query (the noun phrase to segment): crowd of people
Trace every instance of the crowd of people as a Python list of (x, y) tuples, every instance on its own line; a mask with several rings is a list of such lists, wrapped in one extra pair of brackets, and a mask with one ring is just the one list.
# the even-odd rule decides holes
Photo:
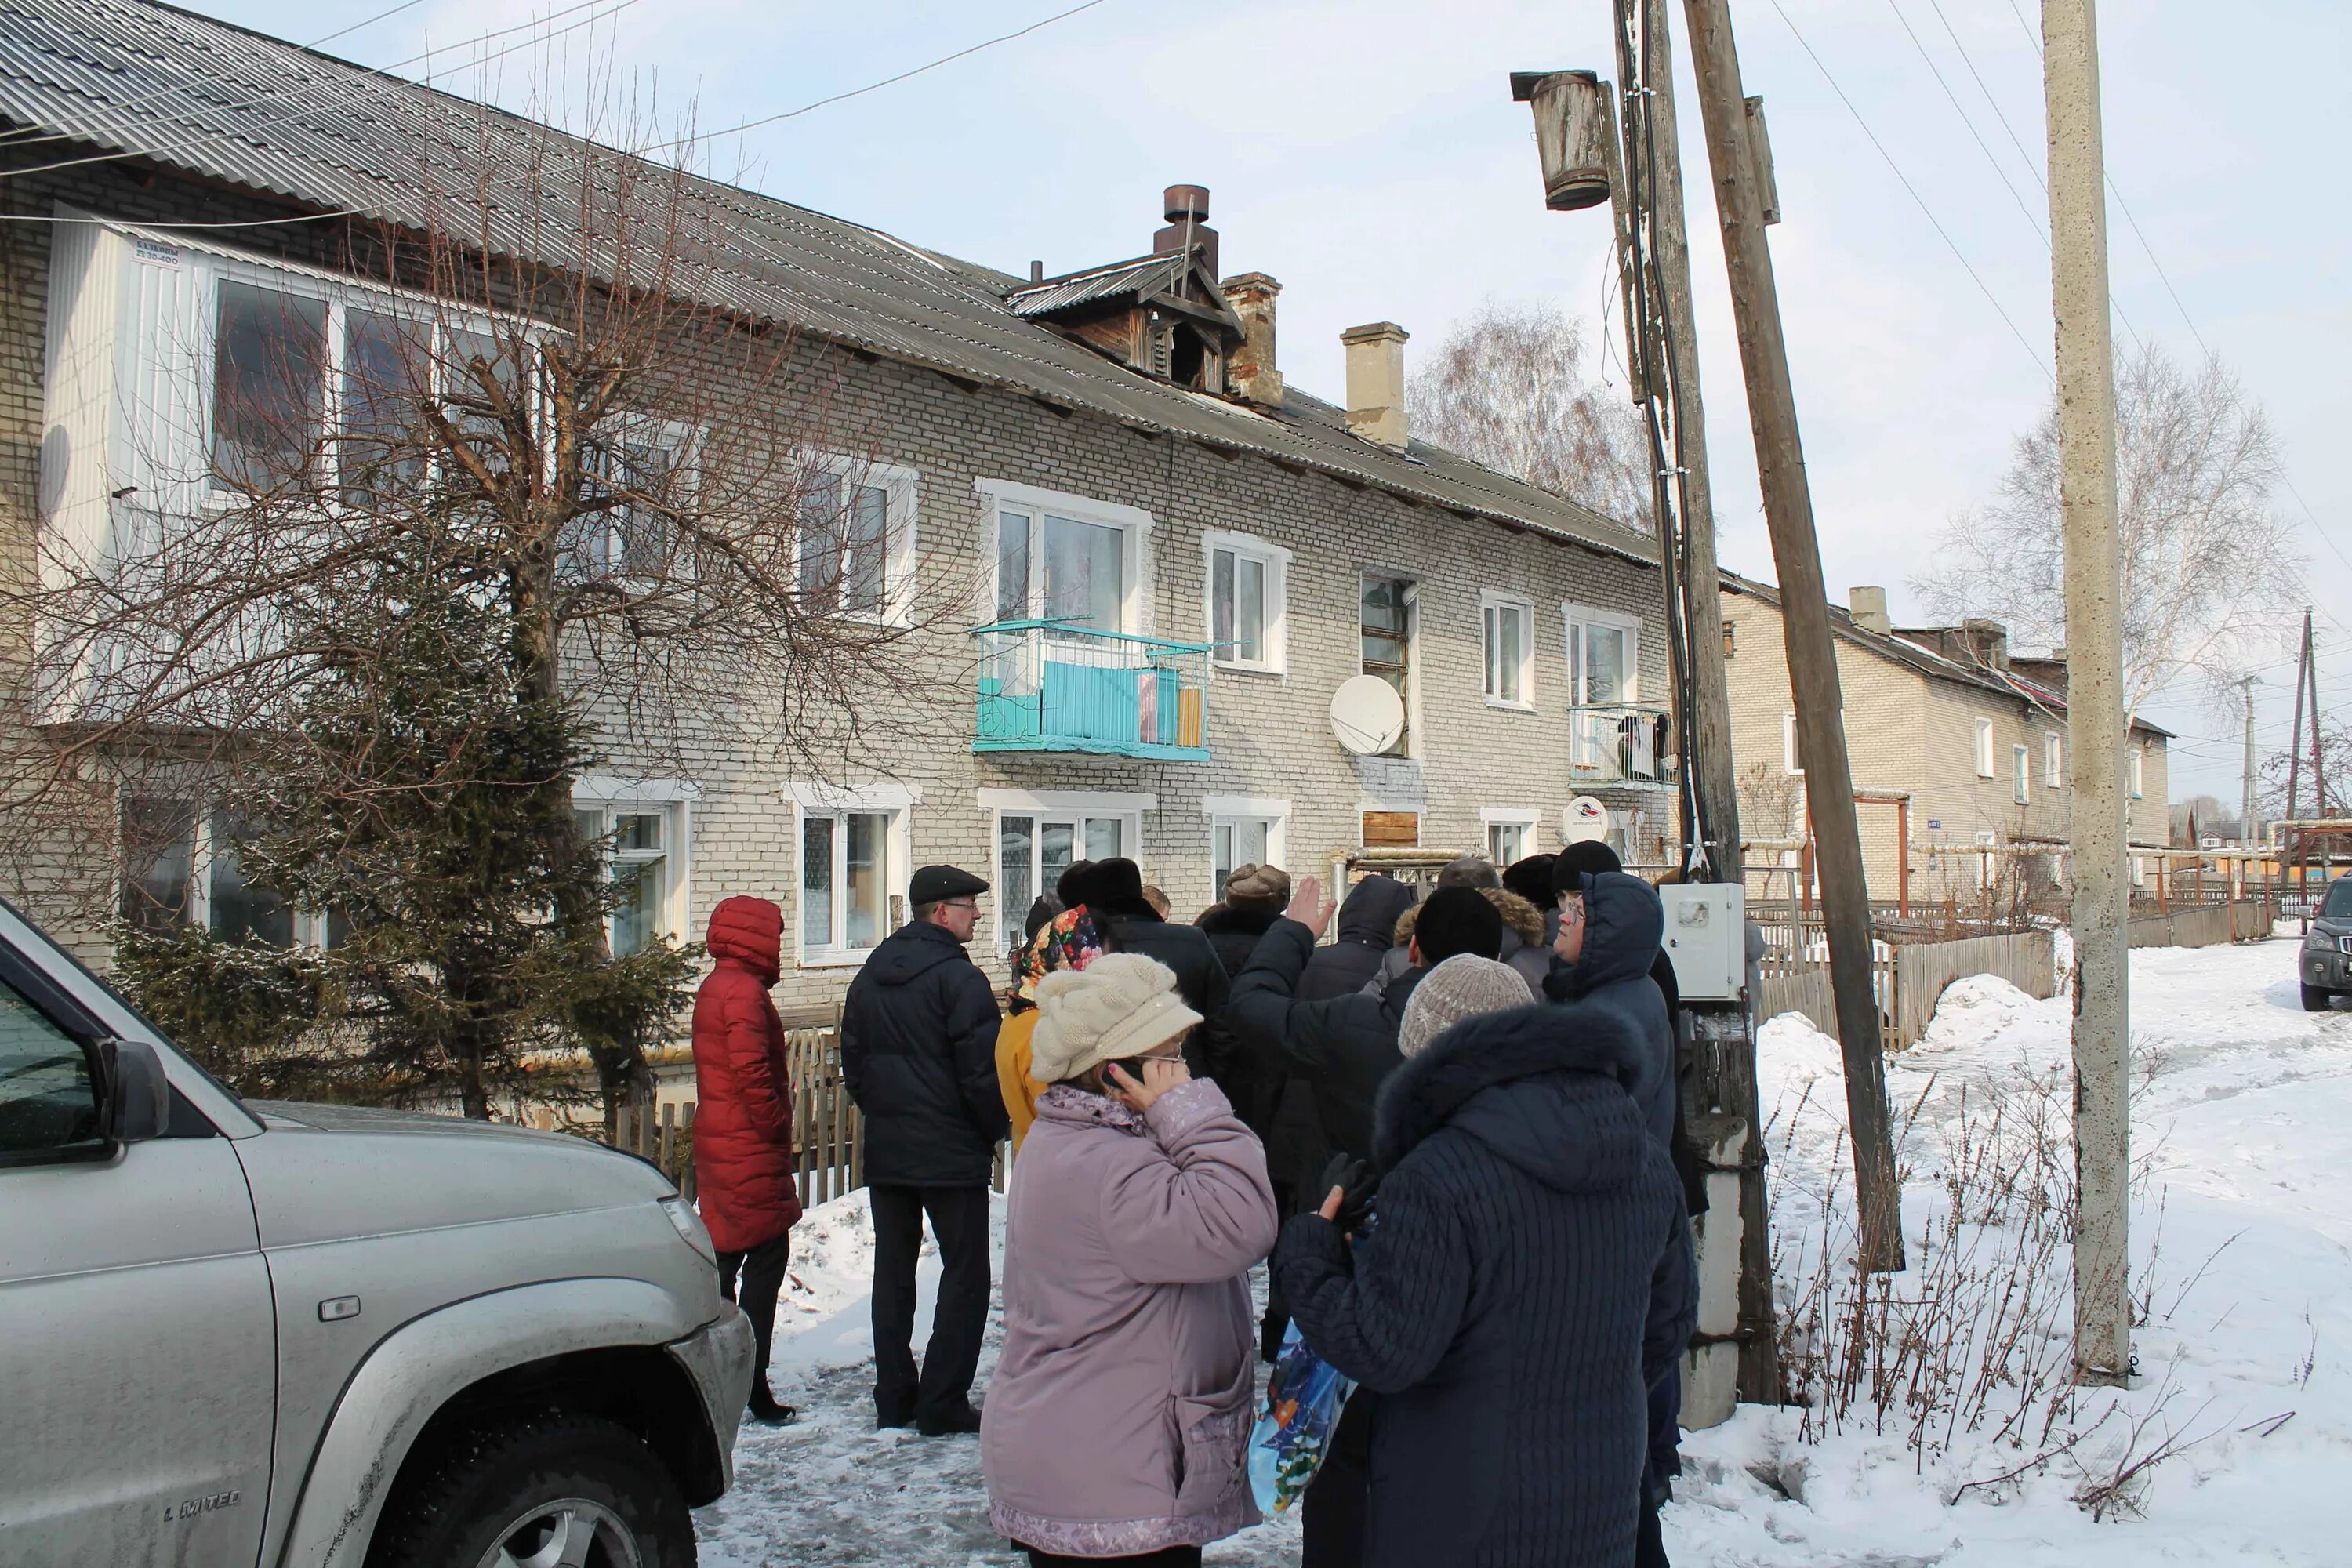
[[(1246, 1464), (1262, 1360), (1273, 1362), (1288, 1331), (1354, 1385), (1303, 1500), (1305, 1565), (1664, 1564), (1658, 1514), (1677, 1468), (1678, 1363), (1696, 1318), (1689, 1215), (1699, 1208), (1698, 1168), (1682, 1130), (1673, 982), (1658, 893), (1595, 843), (1503, 867), (1470, 857), (1444, 868), (1428, 896), (1381, 874), (1359, 879), (1335, 911), (1317, 879), (1255, 865), (1234, 871), (1218, 903), (1183, 925), (1129, 859), (1076, 864), (1031, 909), (1002, 993), (968, 951), (988, 883), (954, 867), (926, 867), (911, 879), (912, 919), (877, 948), (850, 986), (840, 1024), (844, 1079), (859, 1110), (876, 1240), (873, 1315), (877, 1422), (936, 1436), (979, 1433), (992, 1525), (1034, 1563), (1200, 1563), (1202, 1548), (1259, 1521)], [(714, 968), (696, 1004), (697, 1179), (726, 1289), (751, 1317), (759, 1351), (751, 1415), (787, 1422), (764, 1371), (795, 1201), (783, 1034), (767, 991), (779, 971), (781, 911), (763, 900), (730, 898), (711, 918)], [(971, 1400), (991, 1291), (988, 1188), (997, 1146), (1013, 1141), (1003, 1268), (1003, 1346), (980, 1409)], [(943, 1273), (920, 1368), (912, 1352), (916, 1259), (928, 1216)], [(1266, 1265), (1266, 1308), (1254, 1310), (1250, 1274)]]

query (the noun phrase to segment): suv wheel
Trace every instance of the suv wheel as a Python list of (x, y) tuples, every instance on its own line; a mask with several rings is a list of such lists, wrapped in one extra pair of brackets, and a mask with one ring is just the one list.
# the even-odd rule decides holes
[(2329, 1009), (2332, 993), (2327, 989), (2305, 984), (2301, 985), (2301, 998), (2303, 1009), (2307, 1012), (2324, 1012)]
[(547, 1413), (504, 1424), (461, 1429), (431, 1456), (413, 1482), (406, 1477), (389, 1506), (369, 1561), (370, 1568), (691, 1568), (697, 1559), (690, 1517), (673, 1479), (651, 1451), (625, 1427), (603, 1419)]

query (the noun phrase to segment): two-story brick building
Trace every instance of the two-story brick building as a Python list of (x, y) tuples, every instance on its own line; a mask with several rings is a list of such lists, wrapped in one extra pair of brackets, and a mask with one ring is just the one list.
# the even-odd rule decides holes
[[(2003, 867), (2053, 889), (2060, 883), (2071, 802), (2063, 658), (2011, 658), (2003, 627), (1986, 620), (1953, 627), (1896, 628), (1887, 614), (1884, 589), (1857, 586), (1848, 605), (1830, 607), (1852, 775), (1857, 794), (1865, 869), (1873, 900), (1970, 899)], [(1726, 572), (1722, 580), (1726, 664), (1744, 834), (1752, 838), (1801, 838), (1805, 832), (1801, 773), (1779, 593), (1769, 584)], [(2128, 750), (2130, 842), (2153, 847), (2168, 843), (2167, 731), (2143, 720), (2134, 725)], [(1789, 897), (1786, 875), (1749, 880), (1760, 896)], [(1969, 851), (1987, 846), (2020, 852), (2048, 845), (2053, 853), (1981, 856)], [(2154, 874), (2154, 862), (2135, 860), (2135, 881)], [(1751, 858), (1751, 864), (1797, 860), (1786, 853)]]
[[(845, 512), (870, 519), (870, 597), (950, 606), (904, 644), (912, 686), (962, 682), (954, 719), (925, 735), (894, 724), (820, 778), (771, 760), (763, 714), (711, 711), (682, 759), (656, 767), (615, 733), (612, 765), (576, 791), (646, 893), (614, 941), (651, 929), (694, 937), (718, 899), (757, 893), (787, 910), (786, 1001), (823, 1005), (898, 917), (912, 867), (952, 860), (997, 883), (982, 941), (997, 947), (1030, 897), (1076, 858), (1134, 856), (1185, 916), (1211, 901), (1224, 868), (1255, 859), (1325, 872), (1371, 847), (1516, 856), (1557, 845), (1571, 801), (1597, 797), (1631, 855), (1652, 858), (1672, 829), (1674, 758), (1659, 754), (1667, 688), (1654, 544), (1645, 536), (1411, 437), (1402, 410), (1406, 332), (1385, 321), (1349, 331), (1345, 405), (1313, 398), (1280, 374), (1274, 279), (1223, 272), (1204, 190), (1171, 187), (1155, 235), (1149, 188), (1112, 196), (1136, 208), (1139, 255), (1054, 278), (1001, 272), (747, 190), (696, 183), (726, 227), (713, 239), (729, 309), (793, 329), (827, 389), (827, 447), (807, 459), (840, 476)], [(232, 321), (316, 322), (319, 341), (285, 357), (318, 365), (326, 421), (355, 316), (399, 294), (354, 260), (358, 231), (418, 223), (435, 196), (418, 182), (454, 125), (476, 146), (545, 147), (554, 132), (274, 39), (140, 0), (31, 0), (0, 16), (0, 524), (18, 550), (75, 507), (120, 536), (132, 508), (180, 505), (137, 493), (148, 440), (182, 440), (200, 473)], [(110, 870), (190, 920), (252, 920), (251, 901), (200, 800), (163, 804), (178, 835), (163, 854)], [(1330, 718), (1336, 689), (1369, 673), (1402, 698), (1402, 731), (1341, 744)], [(256, 297), (300, 302), (257, 317)]]

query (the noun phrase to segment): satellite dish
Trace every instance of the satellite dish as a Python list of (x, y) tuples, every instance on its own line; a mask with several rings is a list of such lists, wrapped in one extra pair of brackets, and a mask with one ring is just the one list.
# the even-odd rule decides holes
[(1599, 841), (1605, 838), (1609, 826), (1609, 810), (1602, 802), (1590, 795), (1579, 795), (1572, 800), (1563, 814), (1562, 836), (1566, 843)]
[(1367, 674), (1352, 678), (1340, 684), (1331, 701), (1330, 719), (1335, 737), (1345, 751), (1356, 755), (1375, 755), (1392, 748), (1403, 731), (1406, 715), (1402, 700), (1391, 686), (1380, 677)]

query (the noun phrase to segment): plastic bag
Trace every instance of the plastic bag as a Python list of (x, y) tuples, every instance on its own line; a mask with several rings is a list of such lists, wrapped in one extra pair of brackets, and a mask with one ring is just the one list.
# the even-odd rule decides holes
[(1248, 1452), (1248, 1470), (1255, 1499), (1263, 1513), (1283, 1514), (1302, 1495), (1320, 1468), (1346, 1402), (1357, 1385), (1307, 1346), (1295, 1321), (1288, 1325), (1268, 1386), (1265, 1406), (1253, 1431)]

